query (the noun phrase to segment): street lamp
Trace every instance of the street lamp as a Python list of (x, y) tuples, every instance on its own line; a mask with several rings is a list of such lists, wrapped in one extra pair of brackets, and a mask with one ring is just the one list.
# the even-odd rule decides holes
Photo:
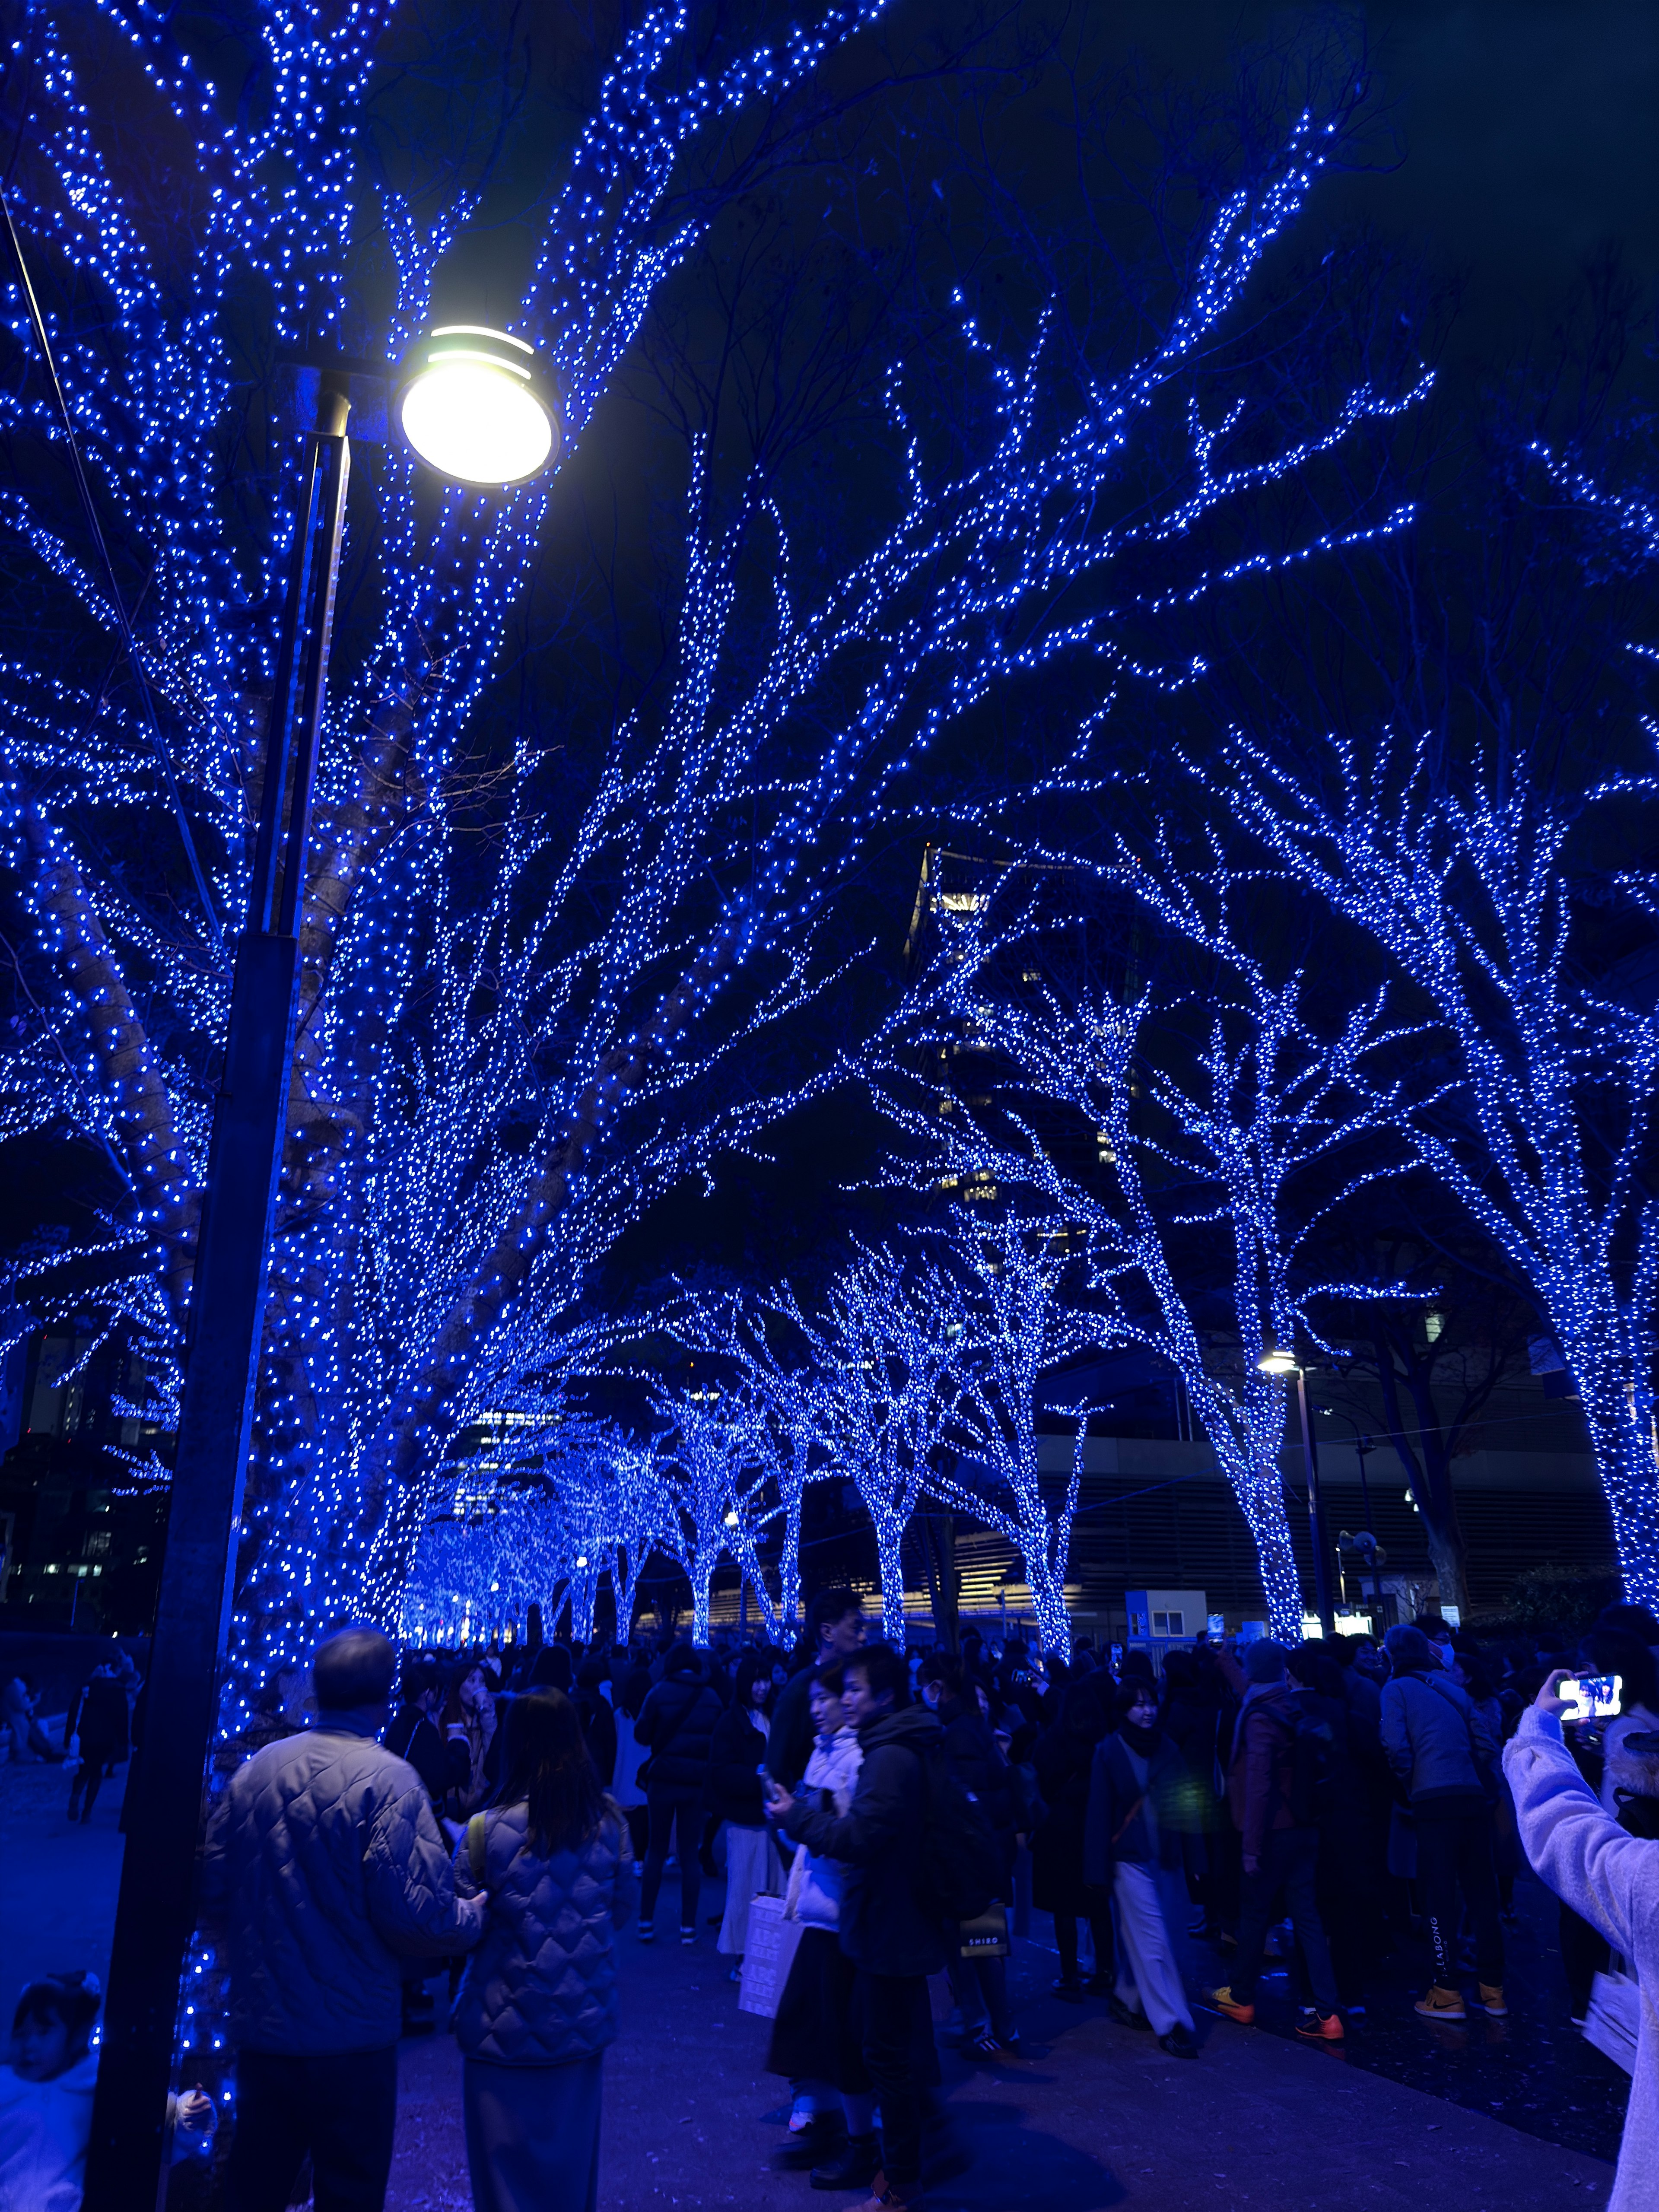
[(532, 348), (521, 339), (476, 325), (440, 326), (418, 341), (405, 357), (398, 381), (395, 411), (404, 438), (419, 458), (441, 475), (477, 486), (507, 486), (526, 480), (547, 466), (557, 450), (559, 421)]
[[(349, 473), (347, 424), (355, 407), (370, 437), (386, 404), (386, 372), (380, 363), (320, 359), (298, 364), (298, 390), (313, 402), (270, 716), (249, 908), (234, 964), (230, 1014), (193, 1274), (185, 1382), (147, 1689), (149, 1723), (133, 1778), (87, 2172), (85, 2212), (129, 2212), (157, 2202), (164, 2180), (165, 2115), (185, 1957), (195, 1918), (196, 1863), (205, 1768), (217, 1717), (266, 1289), (266, 1265), (289, 1093), (306, 854)], [(501, 331), (450, 327), (412, 348), (397, 380), (398, 422), (422, 461), (467, 483), (506, 486), (545, 466), (557, 449), (557, 415), (531, 347)]]
[(1259, 1371), (1279, 1377), (1295, 1376), (1307, 1480), (1315, 1578), (1316, 1607), (1323, 1636), (1329, 1637), (1334, 1633), (1334, 1615), (1330, 1583), (1328, 1535), (1307, 1395), (1305, 1370), (1289, 1351), (1270, 1348), (1257, 1363)]

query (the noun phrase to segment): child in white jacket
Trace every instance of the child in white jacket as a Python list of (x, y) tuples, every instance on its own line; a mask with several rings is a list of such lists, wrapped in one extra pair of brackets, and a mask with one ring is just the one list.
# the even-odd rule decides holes
[(1581, 1776), (1562, 1735), (1563, 1705), (1556, 1687), (1569, 1670), (1557, 1669), (1547, 1680), (1504, 1753), (1504, 1768), (1514, 1797), (1519, 1836), (1529, 1863), (1554, 1893), (1596, 1928), (1624, 1957), (1638, 1985), (1639, 2023), (1638, 2049), (1618, 2166), (1607, 2212), (1659, 2212), (1659, 1844), (1629, 1833), (1601, 1805)]

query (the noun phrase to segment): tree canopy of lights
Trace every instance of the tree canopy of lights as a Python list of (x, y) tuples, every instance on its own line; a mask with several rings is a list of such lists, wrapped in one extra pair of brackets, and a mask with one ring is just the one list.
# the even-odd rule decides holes
[(811, 1313), (787, 1285), (766, 1293), (764, 1304), (800, 1350), (813, 1379), (809, 1407), (828, 1472), (854, 1485), (872, 1520), (876, 1544), (884, 1638), (901, 1649), (905, 1642), (902, 1541), (945, 1437), (951, 1399), (947, 1381), (959, 1337), (952, 1299), (939, 1278), (907, 1265), (908, 1256), (886, 1249), (859, 1249)]
[[(1239, 740), (1229, 755), (1229, 802), (1288, 876), (1381, 945), (1437, 1019), (1455, 1057), (1455, 1085), (1414, 1107), (1409, 1125), (1415, 1150), (1527, 1285), (1575, 1381), (1613, 1528), (1626, 1594), (1632, 1602), (1659, 1602), (1659, 1447), (1656, 1447), (1655, 1319), (1659, 1287), (1659, 1202), (1651, 1191), (1653, 1103), (1659, 1069), (1659, 1015), (1582, 957), (1583, 854), (1607, 815), (1659, 797), (1652, 777), (1590, 774), (1575, 790), (1529, 772), (1507, 775), (1492, 756), (1448, 785), (1427, 744), (1397, 737), (1375, 745), (1340, 744), (1318, 784), (1290, 774), (1268, 748)], [(1607, 898), (1659, 915), (1659, 877), (1639, 866), (1612, 873)]]
[(1076, 1411), (1070, 1473), (1057, 1482), (1040, 1470), (1037, 1423), (1048, 1373), (1096, 1343), (1098, 1328), (1066, 1279), (1070, 1225), (1057, 1217), (1026, 1218), (1010, 1209), (986, 1220), (967, 1206), (958, 1208), (951, 1230), (924, 1239), (915, 1260), (927, 1282), (921, 1298), (925, 1310), (954, 1314), (945, 1332), (952, 1356), (945, 1382), (949, 1413), (945, 1445), (933, 1455), (926, 1482), (930, 1495), (995, 1530), (1017, 1549), (1032, 1597), (1042, 1649), (1070, 1660), (1072, 1642), (1065, 1584), (1080, 1486), (1087, 1413)]
[(417, 1643), (477, 1641), (508, 1633), (522, 1641), (533, 1603), (550, 1633), (568, 1605), (570, 1633), (585, 1643), (593, 1636), (598, 1596), (606, 1578), (610, 1582), (617, 1633), (625, 1638), (631, 1627), (640, 1572), (655, 1548), (672, 1549), (672, 1505), (650, 1451), (606, 1425), (519, 1414), (483, 1419), (479, 1449), (454, 1470), (457, 1480), (445, 1510), (434, 1515), (421, 1534), (398, 1622), (404, 1638)]
[[(434, 489), (395, 445), (365, 457), (348, 552), (368, 548), (337, 670), (301, 928), (304, 982), (237, 1589), (247, 1666), (268, 1668), (331, 1616), (365, 1606), (393, 1622), (463, 1430), (559, 1359), (596, 1268), (653, 1200), (846, 1072), (834, 1036), (799, 1042), (859, 948), (835, 940), (836, 900), (914, 806), (919, 777), (988, 702), (1081, 672), (1093, 702), (1030, 781), (1049, 794), (1092, 775), (1113, 698), (1126, 686), (1173, 693), (1197, 672), (1155, 646), (1166, 612), (1401, 527), (1408, 511), (1358, 492), (1306, 501), (1307, 524), (1212, 562), (1195, 526), (1291, 489), (1413, 406), (1424, 381), (1354, 385), (1287, 419), (1226, 349), (1266, 252), (1296, 218), (1361, 98), (1351, 74), (1243, 148), (1181, 243), (1158, 316), (1079, 322), (1055, 299), (1025, 339), (992, 340), (965, 277), (938, 305), (975, 397), (946, 435), (896, 337), (889, 356), (887, 505), (843, 559), (796, 560), (818, 516), (792, 511), (761, 455), (721, 497), (706, 419), (689, 419), (680, 578), (659, 703), (617, 710), (578, 805), (558, 796), (555, 743), (526, 731), (483, 761), (468, 748), (550, 511), (663, 291), (684, 273), (720, 208), (809, 145), (819, 63), (871, 36), (875, 0), (694, 61), (688, 13), (659, 7), (626, 37), (576, 137), (514, 324), (547, 352), (562, 392), (566, 461), (552, 480), (501, 496)], [(298, 446), (275, 433), (277, 350), (333, 341), (392, 356), (420, 327), (488, 180), (446, 158), (399, 182), (367, 128), (389, 14), (262, 17), (240, 109), (149, 13), (110, 5), (99, 19), (118, 58), (95, 86), (46, 17), (35, 19), (30, 127), (9, 192), (41, 284), (93, 488), (128, 571), (139, 647), (221, 931), (240, 927)], [(102, 669), (113, 622), (105, 583), (64, 525), (50, 413), (12, 301), (16, 371), (0, 404), (28, 465), (0, 514), (70, 655), (0, 665), (10, 726), (0, 828), (28, 926), (35, 1018), (7, 1046), (3, 1130), (71, 1131), (106, 1148), (127, 1188), (99, 1250), (64, 1252), (14, 1281), (35, 1312), (82, 1307), (93, 1269), (106, 1322), (145, 1352), (163, 1419), (176, 1405), (227, 969), (210, 927), (168, 885), (170, 811), (145, 720)], [(868, 1371), (884, 1431), (848, 1438), (876, 1515), (888, 1629), (900, 1632), (898, 1535), (925, 1457), (920, 1342)], [(120, 95), (190, 180), (138, 214), (96, 104)], [(874, 1330), (888, 1259), (870, 1253), (838, 1291), (824, 1341), (856, 1347)], [(697, 1474), (677, 1462), (682, 1540), (712, 1573)]]
[[(1105, 1347), (1141, 1345), (1174, 1366), (1252, 1535), (1273, 1632), (1299, 1638), (1304, 1611), (1283, 1492), (1287, 1381), (1259, 1364), (1271, 1352), (1332, 1353), (1319, 1315), (1332, 1298), (1389, 1296), (1394, 1286), (1326, 1279), (1317, 1269), (1316, 1232), (1323, 1220), (1400, 1165), (1403, 1149), (1389, 1139), (1407, 1096), (1389, 1058), (1403, 1039), (1381, 991), (1323, 1030), (1305, 1009), (1309, 979), (1293, 973), (1277, 983), (1244, 946), (1224, 902), (1205, 908), (1187, 876), (1146, 870), (1138, 888), (1171, 938), (1183, 924), (1217, 963), (1206, 988), (1188, 985), (1148, 951), (1156, 981), (1120, 996), (1107, 982), (1071, 994), (1042, 981), (1038, 969), (1015, 991), (1002, 984), (995, 920), (971, 915), (933, 969), (932, 983), (896, 1027), (883, 1085), (888, 1110), (917, 1145), (924, 1174), (956, 1189), (968, 1184), (1005, 1205), (1024, 1194), (1065, 1229), (1084, 1254), (1086, 1289), (1073, 1320)], [(998, 1076), (975, 1112), (916, 1073), (938, 1066), (939, 1040), (980, 1043)], [(1060, 1106), (1096, 1141), (1097, 1170), (1083, 1174), (1039, 1112)]]

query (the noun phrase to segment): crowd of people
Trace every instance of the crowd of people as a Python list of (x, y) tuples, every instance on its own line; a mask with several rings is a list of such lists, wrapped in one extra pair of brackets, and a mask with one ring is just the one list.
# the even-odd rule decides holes
[[(396, 1652), (377, 1630), (346, 1629), (319, 1645), (307, 1681), (281, 1684), (230, 1760), (204, 1847), (203, 1924), (227, 1956), (237, 2102), (226, 2183), (232, 2212), (278, 2212), (307, 2155), (321, 2203), (378, 2207), (391, 2164), (399, 2036), (437, 2028), (429, 1982), (447, 1968), (472, 2197), (482, 2212), (594, 2212), (603, 2053), (618, 2031), (615, 1939), (638, 1913), (638, 1939), (652, 1942), (665, 1876), (677, 1875), (679, 1942), (714, 1941), (740, 1978), (757, 1899), (793, 1926), (788, 1969), (771, 1991), (768, 2067), (790, 2084), (787, 2161), (818, 2189), (866, 2192), (865, 2209), (921, 2203), (924, 2120), (940, 2075), (929, 1977), (948, 1974), (960, 2047), (971, 2061), (1006, 2063), (1022, 2050), (1007, 1976), (1011, 1928), (1027, 1908), (1052, 1917), (1059, 1999), (1103, 1998), (1113, 2019), (1185, 2061), (1198, 2057), (1194, 2005), (1242, 2027), (1254, 2023), (1270, 1946), (1284, 1962), (1298, 2034), (1336, 2045), (1372, 1999), (1389, 1951), (1426, 1960), (1415, 2011), (1437, 2025), (1508, 2012), (1504, 1932), (1516, 1876), (1530, 1858), (1560, 1899), (1561, 1954), (1577, 2019), (1609, 1965), (1640, 1983), (1649, 1947), (1647, 1844), (1659, 1839), (1659, 1621), (1637, 1606), (1610, 1607), (1587, 1638), (1483, 1645), (1430, 1616), (1372, 1638), (1200, 1640), (1164, 1656), (1080, 1643), (1069, 1662), (968, 1632), (958, 1652), (872, 1644), (857, 1595), (842, 1589), (816, 1598), (797, 1650), (672, 1639), (599, 1649), (545, 1642), (486, 1653)], [(70, 2129), (97, 1997), (81, 1976), (24, 1991), (11, 2075)], [(1566, 1665), (1622, 1680), (1616, 1715), (1564, 1733), (1557, 1686)], [(84, 1802), (112, 1738), (92, 1683), (77, 1705)], [(1655, 2118), (1648, 2008), (1643, 2008), (1632, 2130)], [(1210, 1947), (1214, 1978), (1183, 1972), (1183, 1940)], [(702, 1881), (724, 1869), (723, 1910), (701, 1921)]]

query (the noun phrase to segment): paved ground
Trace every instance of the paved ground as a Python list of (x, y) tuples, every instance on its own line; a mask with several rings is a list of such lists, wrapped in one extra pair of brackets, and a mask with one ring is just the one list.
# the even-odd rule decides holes
[[(1311, 2212), (1352, 2203), (1405, 2209), (1454, 2201), (1466, 2212), (1546, 2212), (1606, 2203), (1614, 2143), (1623, 2078), (1564, 2027), (1548, 1899), (1523, 1881), (1511, 1984), (1512, 2021), (1436, 2031), (1409, 2014), (1410, 1960), (1401, 1962), (1343, 2056), (1286, 2041), (1289, 2014), (1281, 1984), (1264, 1991), (1264, 2033), (1200, 2016), (1202, 2053), (1195, 2064), (1168, 2059), (1146, 2038), (1110, 2025), (1100, 2003), (1066, 2008), (1048, 1991), (1054, 1959), (1038, 1941), (1019, 1946), (1013, 1986), (1029, 2054), (1020, 2063), (973, 2070), (946, 2052), (941, 2118), (929, 2139), (929, 2180), (939, 2212), (1087, 2212), (1122, 2204), (1138, 2212), (1221, 2212), (1237, 2205)], [(608, 2057), (601, 2199), (606, 2212), (656, 2212), (740, 2205), (761, 2212), (839, 2205), (774, 2162), (784, 2142), (782, 2086), (762, 2071), (768, 2025), (740, 2013), (709, 1929), (694, 1949), (622, 1939), (623, 2038)], [(2, 1766), (0, 1778), (0, 1959), (14, 1987), (31, 1973), (70, 1966), (106, 1972), (121, 1847), (117, 1825), (122, 1775), (106, 1785), (90, 1828), (66, 1821), (67, 1777), (56, 1768)], [(459, 2064), (452, 2040), (441, 2034), (404, 2045), (404, 2094), (391, 2212), (464, 2212), (470, 2206), (459, 2123)], [(1214, 1962), (1195, 1948), (1188, 1958), (1194, 1988)], [(719, 1905), (719, 1885), (705, 1890), (704, 1915)]]
[[(123, 1846), (117, 1826), (127, 1770), (123, 1765), (101, 1787), (91, 1824), (70, 1824), (65, 1814), (71, 1776), (66, 1768), (41, 1765), (15, 1765), (9, 1760), (0, 1766), (0, 1972), (10, 1990), (40, 1973), (90, 1967), (106, 1979)], [(58, 1741), (62, 1721), (54, 1721), (49, 1733)]]
[[(1357, 2203), (1384, 2209), (1452, 2201), (1468, 2212), (1547, 2212), (1606, 2203), (1610, 2166), (1352, 2065), (1341, 2057), (1201, 2019), (1202, 2053), (1195, 2063), (1167, 2058), (1146, 2036), (1112, 2026), (1100, 2004), (1068, 2008), (1046, 1992), (1053, 1961), (1036, 1945), (1024, 1947), (1017, 1978), (1028, 2056), (1018, 2063), (973, 2070), (946, 2053), (942, 2121), (931, 2134), (927, 2180), (937, 2212), (1086, 2212), (1121, 2205), (1147, 2212), (1255, 2206), (1295, 2212)], [(775, 2169), (786, 2114), (781, 2084), (762, 2071), (768, 2025), (743, 2014), (709, 1941), (685, 1952), (671, 1942), (646, 1952), (629, 1936), (623, 1947), (623, 2035), (607, 2059), (601, 2200), (607, 2212), (696, 2212), (729, 2205), (775, 2212), (844, 2203), (810, 2191), (804, 2176)], [(404, 2045), (403, 2107), (391, 2212), (464, 2212), (469, 2203), (459, 2129), (459, 2062), (452, 2040), (443, 2035)]]

